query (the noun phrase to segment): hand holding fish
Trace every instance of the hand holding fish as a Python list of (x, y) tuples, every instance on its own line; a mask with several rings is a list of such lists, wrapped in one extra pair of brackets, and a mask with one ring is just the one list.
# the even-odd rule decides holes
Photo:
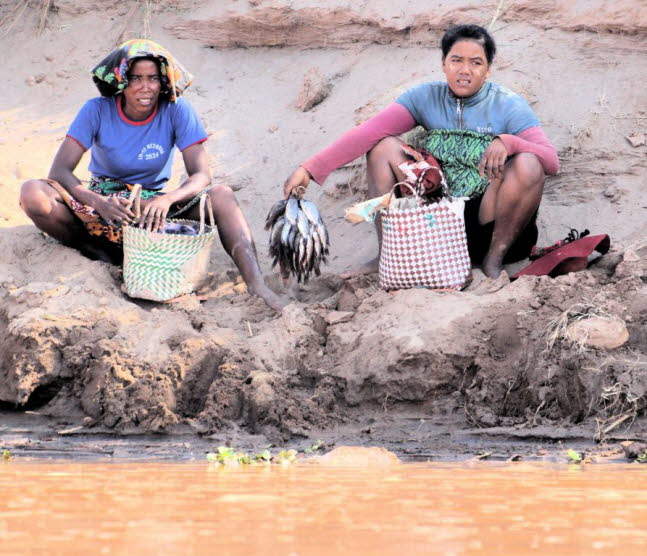
[(283, 187), (284, 191), (284, 198), (288, 199), (291, 194), (297, 195), (299, 187), (300, 188), (306, 189), (311, 178), (311, 176), (307, 170), (300, 165), (286, 180)]

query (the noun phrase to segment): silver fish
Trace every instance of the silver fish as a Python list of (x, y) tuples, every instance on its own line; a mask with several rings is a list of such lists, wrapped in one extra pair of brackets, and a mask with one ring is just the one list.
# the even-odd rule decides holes
[(313, 202), (305, 200), (301, 200), (300, 203), (301, 210), (304, 212), (308, 219), (312, 224), (316, 224), (322, 221), (319, 211), (317, 207)]
[(307, 267), (307, 239), (302, 237), (300, 241), (299, 250), (299, 255), (300, 271), (303, 276), (305, 282), (307, 282), (309, 273)]
[(300, 262), (305, 271), (306, 267), (307, 269), (307, 246), (308, 242), (307, 238), (303, 238), (301, 239), (300, 250)]
[(296, 198), (291, 196), (287, 202), (285, 209), (285, 217), (291, 225), (296, 225), (299, 211), (299, 203)]
[(273, 205), (268, 213), (265, 223), (265, 230), (269, 230), (279, 218), (284, 214), (287, 203), (287, 200), (280, 200)]
[(320, 256), (323, 260), (327, 254), (328, 250), (326, 241), (327, 239), (327, 235), (325, 229), (317, 225), (314, 232), (317, 236), (319, 240), (321, 249), (320, 252)]
[(278, 247), (279, 243), (280, 243), (283, 227), (285, 223), (285, 218), (281, 216), (276, 221), (273, 225), (271, 229), (270, 236), (270, 243), (269, 241), (271, 247)]
[(288, 241), (288, 249), (293, 253), (298, 251), (298, 245), (299, 237), (298, 231), (296, 227), (292, 226), (291, 229)]
[(328, 254), (329, 247), (330, 245), (328, 232), (326, 226), (322, 222), (317, 224), (317, 231), (321, 240), (324, 254)]
[(304, 262), (304, 268), (309, 272), (312, 270), (314, 257), (314, 248), (312, 238), (306, 241), (306, 248), (305, 246), (306, 252)]
[(314, 254), (314, 239), (312, 234), (308, 236), (306, 245), (305, 265), (309, 272), (312, 267), (313, 256)]
[(299, 250), (300, 236), (295, 235), (292, 243), (291, 258), (293, 268), (295, 272), (299, 272)]
[[(281, 256), (288, 273), (294, 273), (293, 256), (293, 248), (292, 246), (294, 238), (297, 234), (296, 228), (291, 226), (286, 243), (281, 245)], [(286, 221), (285, 227), (289, 225)]]
[(298, 210), (297, 224), (300, 235), (305, 239), (310, 235), (310, 225), (307, 217), (304, 211)]
[(317, 234), (315, 229), (313, 232), (311, 236), (313, 240), (314, 254), (315, 258), (318, 259), (321, 257), (322, 248), (321, 246), (321, 242), (318, 233)]
[(289, 246), (289, 238), (292, 228), (292, 227), (290, 223), (286, 221), (283, 226), (281, 236), (281, 244), (285, 246)]

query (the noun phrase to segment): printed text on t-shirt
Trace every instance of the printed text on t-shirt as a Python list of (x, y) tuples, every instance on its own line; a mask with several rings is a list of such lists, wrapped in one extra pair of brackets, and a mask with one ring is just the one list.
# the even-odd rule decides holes
[(164, 148), (160, 145), (156, 143), (148, 143), (140, 152), (138, 156), (138, 160), (150, 160), (158, 158), (165, 153)]

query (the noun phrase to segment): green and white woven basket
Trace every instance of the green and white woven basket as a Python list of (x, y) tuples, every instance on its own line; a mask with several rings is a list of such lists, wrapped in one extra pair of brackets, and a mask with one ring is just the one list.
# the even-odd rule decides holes
[[(157, 301), (165, 301), (196, 291), (206, 281), (211, 245), (215, 238), (216, 232), (209, 196), (205, 193), (200, 200), (200, 232), (194, 236), (174, 234), (163, 234), (132, 226), (125, 226), (123, 230), (123, 245), (124, 251), (123, 276), (126, 293), (131, 297)], [(190, 224), (194, 221), (172, 219), (169, 223)], [(205, 224), (205, 203), (210, 217), (210, 225)]]

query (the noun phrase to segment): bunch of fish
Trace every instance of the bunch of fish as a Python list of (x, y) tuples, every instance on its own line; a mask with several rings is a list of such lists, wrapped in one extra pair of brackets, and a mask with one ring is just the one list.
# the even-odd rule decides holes
[(307, 282), (312, 271), (319, 277), (321, 263), (326, 262), (326, 258), (329, 253), (329, 234), (316, 205), (309, 201), (292, 196), (287, 200), (280, 200), (272, 206), (266, 218), (265, 229), (270, 232), (269, 245), (269, 253), (273, 260), (273, 268), (279, 263), (281, 275), (287, 279), (291, 274), (296, 275), (299, 282)]

